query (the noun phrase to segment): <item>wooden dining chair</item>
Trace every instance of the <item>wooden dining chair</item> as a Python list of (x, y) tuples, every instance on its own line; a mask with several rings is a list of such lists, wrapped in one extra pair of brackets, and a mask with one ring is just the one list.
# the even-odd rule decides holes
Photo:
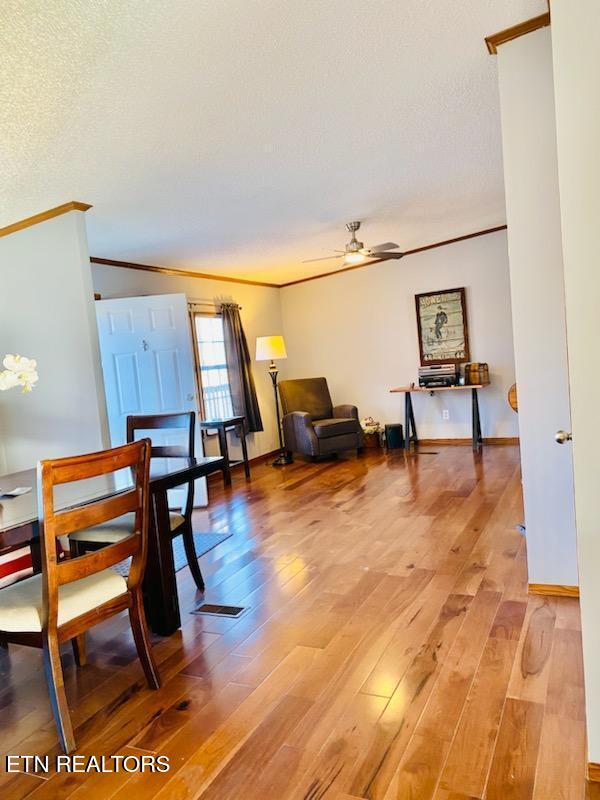
[[(183, 412), (181, 413), (150, 415), (133, 415), (127, 417), (126, 428), (127, 442), (134, 442), (137, 431), (168, 430), (183, 430), (185, 434), (185, 443), (178, 445), (152, 445), (151, 456), (158, 458), (194, 458), (195, 448), (195, 412)], [(169, 515), (171, 539), (181, 535), (189, 568), (198, 589), (204, 593), (205, 586), (195, 549), (192, 524), (192, 515), (194, 499), (194, 480), (188, 482), (185, 502), (180, 511), (170, 511)], [(108, 542), (114, 542), (128, 535), (131, 524), (131, 519), (124, 517), (106, 526), (99, 526), (78, 532), (70, 537), (71, 552), (75, 555), (102, 547)]]
[[(156, 429), (165, 430), (183, 430), (185, 434), (185, 442), (180, 445), (152, 445), (151, 453), (152, 457), (176, 458), (195, 458), (195, 411), (170, 414), (148, 415), (132, 415), (127, 418), (127, 442), (135, 441), (136, 431), (147, 431)], [(170, 512), (171, 539), (181, 534), (189, 568), (197, 587), (202, 593), (206, 589), (196, 553), (193, 535), (192, 520), (192, 515), (194, 500), (194, 479), (188, 482), (185, 502), (181, 509), (181, 513)]]
[[(40, 462), (38, 466), (38, 486), (42, 572), (10, 586), (0, 591), (0, 636), (9, 642), (42, 648), (48, 689), (61, 744), (66, 754), (75, 750), (75, 741), (64, 686), (59, 644), (71, 639), (78, 667), (85, 663), (85, 631), (123, 610), (128, 610), (137, 652), (150, 688), (159, 689), (160, 680), (149, 642), (141, 591), (141, 586), (146, 560), (149, 511), (149, 470), (151, 442), (147, 439), (103, 452)], [(57, 538), (90, 526), (102, 524), (124, 514), (134, 514), (134, 524), (129, 536), (94, 552), (72, 559), (57, 561)], [(54, 486), (106, 475), (128, 467), (133, 471), (134, 487), (116, 495), (59, 511), (55, 509)], [(109, 568), (131, 556), (131, 565), (127, 579)]]

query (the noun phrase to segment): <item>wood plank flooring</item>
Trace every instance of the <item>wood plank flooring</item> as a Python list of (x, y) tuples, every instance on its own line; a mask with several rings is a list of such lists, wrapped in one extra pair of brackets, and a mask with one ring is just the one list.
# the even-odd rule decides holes
[[(578, 600), (527, 596), (525, 540), (514, 528), (523, 518), (516, 446), (488, 447), (477, 457), (466, 447), (427, 447), (415, 458), (371, 452), (316, 465), (299, 461), (280, 471), (267, 465), (255, 467), (249, 484), (237, 473), (231, 491), (212, 485), (210, 510), (195, 513), (196, 530), (231, 531), (234, 535), (202, 559), (209, 602), (243, 605), (247, 610), (238, 621), (190, 615), (199, 600), (187, 569), (178, 574), (183, 626), (178, 635), (153, 641), (164, 684), (158, 693), (146, 689), (125, 616), (98, 627), (89, 635), (89, 665), (76, 671), (68, 646), (63, 659), (79, 754), (92, 755), (162, 754), (171, 760), (169, 773), (6, 774), (0, 764), (0, 798), (73, 799), (280, 800), (579, 800), (600, 798), (597, 787), (585, 785), (585, 730)], [(0, 652), (0, 752), (14, 754), (56, 754), (58, 749), (38, 651), (13, 646)]]

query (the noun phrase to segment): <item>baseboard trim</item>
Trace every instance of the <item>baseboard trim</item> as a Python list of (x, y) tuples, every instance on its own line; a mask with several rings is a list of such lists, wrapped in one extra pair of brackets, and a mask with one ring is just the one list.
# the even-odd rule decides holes
[[(435, 445), (464, 446), (472, 446), (472, 438), (430, 438), (428, 439), (419, 439), (419, 445), (424, 445), (428, 446)], [(483, 445), (519, 445), (519, 437), (490, 437), (483, 439)]]
[[(552, 596), (578, 598), (579, 596), (579, 587), (577, 586), (530, 583), (528, 587), (529, 594), (547, 596)], [(600, 771), (598, 780), (600, 780)]]
[[(249, 459), (249, 463), (250, 467), (258, 464), (262, 462), (266, 463), (271, 459), (277, 456), (280, 452), (278, 447), (278, 449), (271, 451)], [(221, 480), (222, 476), (220, 472), (213, 472), (208, 477), (208, 483)], [(231, 466), (232, 473), (242, 470), (244, 465), (241, 462)]]
[[(419, 439), (419, 445), (432, 446), (430, 445), (449, 446), (472, 446), (472, 438), (454, 438), (452, 439)], [(486, 438), (482, 441), (487, 445), (512, 445), (519, 444), (519, 437), (506, 437), (504, 438)], [(279, 449), (274, 450), (249, 459), (250, 466), (268, 462), (279, 454)], [(221, 477), (220, 473), (216, 472), (208, 476), (208, 482), (220, 481)], [(239, 463), (231, 467), (232, 473), (243, 468), (243, 463)]]
[(587, 769), (587, 773), (588, 781), (593, 782), (600, 782), (600, 763), (594, 762), (588, 762)]

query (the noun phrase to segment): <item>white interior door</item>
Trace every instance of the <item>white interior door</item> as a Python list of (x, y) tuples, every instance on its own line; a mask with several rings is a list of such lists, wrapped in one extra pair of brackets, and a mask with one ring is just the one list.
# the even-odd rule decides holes
[(527, 547), (528, 576), (530, 584), (574, 586), (579, 582), (577, 559), (575, 512), (573, 494), (573, 465), (570, 447), (558, 447), (553, 437), (559, 428), (570, 429), (569, 374), (566, 333), (564, 284), (550, 28), (548, 27), (502, 46), (498, 52), (498, 68), (502, 121), (502, 133), (514, 351), (519, 404), (518, 416)]
[[(193, 348), (191, 340), (187, 298), (185, 294), (169, 294), (96, 301), (96, 306), (111, 444), (116, 446), (126, 442), (126, 419), (128, 415), (170, 413), (197, 411), (197, 403)], [(178, 444), (184, 441), (186, 433), (174, 431), (154, 431), (148, 434), (155, 444)], [(206, 478), (196, 481), (194, 500), (196, 506), (207, 505)], [(185, 489), (175, 489), (168, 494), (171, 508), (181, 507), (185, 501)], [(196, 455), (202, 456), (202, 440), (196, 427)]]
[[(597, 33), (600, 28), (600, 4), (595, 0), (580, 0), (575, 4), (566, 0), (552, 0), (552, 35), (562, 239), (564, 264), (567, 329), (569, 355), (572, 432), (581, 614), (588, 746), (588, 763), (600, 764), (600, 613), (600, 483), (598, 454), (600, 450), (600, 376), (597, 369), (598, 301), (600, 278), (598, 247), (598, 221), (600, 217), (600, 107), (598, 85), (600, 70), (600, 49), (597, 42)], [(561, 427), (568, 430), (568, 419)]]

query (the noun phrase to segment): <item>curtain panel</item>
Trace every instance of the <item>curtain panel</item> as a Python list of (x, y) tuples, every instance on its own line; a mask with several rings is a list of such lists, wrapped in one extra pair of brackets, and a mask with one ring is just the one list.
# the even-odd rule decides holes
[(251, 359), (245, 334), (242, 326), (239, 305), (232, 303), (222, 303), (221, 308), (223, 323), (225, 348), (233, 410), (235, 415), (244, 415), (246, 420), (246, 432), (254, 432), (263, 431), (263, 427), (252, 370)]

